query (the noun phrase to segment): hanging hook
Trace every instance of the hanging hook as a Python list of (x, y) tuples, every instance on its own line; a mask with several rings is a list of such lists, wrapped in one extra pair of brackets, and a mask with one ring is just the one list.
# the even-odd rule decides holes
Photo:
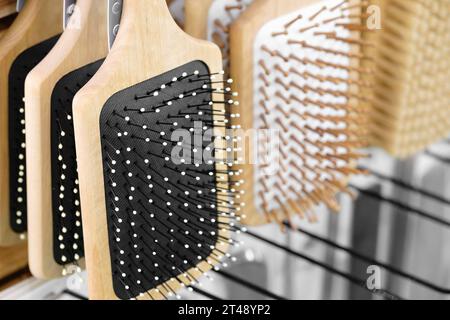
[(63, 16), (63, 24), (64, 28), (68, 28), (66, 27), (68, 26), (70, 17), (73, 15), (76, 9), (76, 0), (64, 0), (64, 4), (63, 9), (64, 9)]
[(111, 49), (119, 30), (121, 17), (122, 16), (123, 0), (108, 0), (108, 38), (109, 48)]
[(21, 11), (25, 3), (25, 0), (17, 0), (16, 7), (16, 11), (19, 12)]

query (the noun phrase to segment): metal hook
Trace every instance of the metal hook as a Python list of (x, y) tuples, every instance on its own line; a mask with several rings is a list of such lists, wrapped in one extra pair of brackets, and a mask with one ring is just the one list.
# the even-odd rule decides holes
[(123, 0), (108, 0), (108, 40), (109, 48), (111, 49), (114, 42), (117, 36), (119, 30), (121, 17), (122, 15), (123, 4)]
[(70, 17), (74, 14), (76, 7), (76, 0), (64, 0), (63, 13), (63, 22), (64, 28), (67, 28), (69, 21)]
[(16, 5), (16, 11), (19, 12), (21, 11), (25, 3), (25, 0), (17, 0)]

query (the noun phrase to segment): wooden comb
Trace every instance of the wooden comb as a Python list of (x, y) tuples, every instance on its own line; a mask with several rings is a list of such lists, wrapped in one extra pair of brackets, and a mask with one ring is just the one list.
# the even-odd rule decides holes
[[(359, 36), (363, 28), (362, 1), (333, 0), (329, 1), (303, 0), (277, 1), (261, 0), (253, 3), (231, 27), (231, 76), (236, 86), (240, 88), (240, 112), (243, 131), (254, 129), (262, 131), (256, 136), (251, 138), (257, 147), (256, 153), (248, 152), (246, 161), (252, 160), (253, 164), (244, 164), (244, 178), (239, 179), (240, 186), (245, 192), (243, 202), (247, 205), (243, 223), (254, 225), (275, 221), (281, 224), (286, 220), (292, 221), (296, 215), (315, 221), (314, 207), (324, 204), (336, 212), (340, 209), (335, 197), (338, 192), (348, 192), (346, 185), (349, 176), (360, 173), (355, 167), (356, 162), (362, 155), (355, 150), (365, 145), (363, 124), (367, 111), (360, 103), (366, 99), (361, 90), (367, 84), (360, 80), (360, 76), (370, 71), (360, 67), (363, 56), (360, 49), (366, 45)], [(269, 137), (279, 137), (278, 141), (265, 139)], [(268, 149), (273, 142), (276, 149)]]
[(26, 230), (26, 205), (25, 156), (24, 152), (25, 138), (23, 95), (25, 78), (27, 74), (45, 55), (57, 40), (57, 36), (62, 30), (62, 2), (58, 0), (39, 1), (35, 0), (28, 0), (16, 19), (0, 41), (0, 84), (0, 103), (1, 121), (0, 144), (2, 152), (0, 159), (0, 245), (4, 246), (13, 244), (24, 238)]
[[(197, 165), (187, 164), (184, 157), (176, 157), (179, 164), (175, 167), (169, 159), (175, 144), (169, 137), (174, 128), (184, 128), (190, 132), (210, 126), (223, 133), (225, 126), (223, 90), (216, 91), (222, 82), (220, 74), (212, 75), (222, 68), (220, 51), (214, 45), (191, 37), (181, 31), (172, 18), (165, 1), (125, 0), (120, 30), (111, 51), (104, 64), (93, 78), (76, 96), (74, 102), (75, 130), (79, 169), (86, 261), (89, 278), (89, 296), (93, 299), (161, 299), (176, 295), (178, 290), (193, 283), (205, 272), (220, 262), (232, 240), (229, 233), (234, 227), (229, 223), (235, 213), (229, 200), (232, 195), (228, 185), (227, 168), (212, 161)], [(205, 121), (206, 127), (193, 128), (191, 123), (196, 119)], [(182, 142), (176, 142), (175, 146), (187, 148)]]
[(370, 120), (371, 126), (371, 142), (383, 148), (396, 157), (405, 158), (423, 150), (427, 146), (447, 136), (450, 131), (450, 108), (449, 104), (450, 96), (450, 87), (448, 79), (450, 75), (450, 43), (449, 39), (450, 21), (450, 1), (446, 0), (426, 1), (415, 0), (409, 1), (395, 0), (383, 1), (373, 2), (381, 7), (383, 30), (376, 33), (375, 76), (374, 94), (372, 116)]
[(106, 6), (106, 0), (78, 0), (73, 14), (68, 22), (68, 26), (53, 49), (41, 63), (29, 73), (25, 84), (27, 143), (27, 181), (30, 192), (28, 198), (28, 224), (30, 267), (34, 276), (46, 279), (60, 277), (66, 273), (66, 266), (72, 264), (83, 267), (83, 235), (81, 225), (80, 201), (79, 196), (72, 109), (72, 100), (75, 94), (90, 78), (100, 66), (108, 52)]

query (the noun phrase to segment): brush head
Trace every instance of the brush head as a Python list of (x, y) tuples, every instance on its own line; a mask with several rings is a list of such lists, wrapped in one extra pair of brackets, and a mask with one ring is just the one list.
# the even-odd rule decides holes
[(375, 52), (375, 79), (373, 109), (371, 121), (371, 138), (375, 144), (385, 149), (396, 157), (404, 158), (415, 154), (421, 151), (429, 145), (447, 136), (450, 129), (450, 109), (449, 105), (450, 95), (450, 86), (448, 80), (450, 76), (450, 43), (449, 39), (450, 25), (450, 4), (448, 0), (425, 1), (413, 0), (408, 2), (395, 0), (389, 1), (378, 1), (382, 9), (381, 14), (383, 18), (383, 29), (376, 35), (375, 40), (377, 44)]
[(73, 99), (76, 93), (88, 82), (101, 66), (103, 59), (71, 72), (58, 81), (53, 90), (51, 101), (51, 143), (52, 197), (53, 237), (53, 255), (56, 262), (61, 265), (76, 263), (84, 256), (84, 251), (78, 176), (76, 158), (72, 105)]
[[(252, 190), (247, 202), (254, 203), (255, 208), (268, 222), (273, 221), (283, 224), (284, 219), (291, 221), (296, 214), (315, 222), (314, 208), (324, 203), (336, 212), (340, 209), (335, 197), (338, 192), (347, 192), (346, 184), (350, 175), (361, 173), (355, 167), (356, 162), (362, 155), (355, 150), (364, 145), (365, 128), (363, 128), (366, 110), (362, 105), (366, 98), (360, 89), (367, 85), (359, 79), (361, 74), (368, 71), (359, 66), (364, 57), (361, 52), (366, 44), (360, 38), (360, 31), (363, 27), (360, 1), (333, 0), (329, 1), (312, 1), (308, 4), (299, 4), (299, 10), (267, 22), (257, 33), (254, 42), (253, 70), (254, 92), (253, 99), (246, 101), (254, 106), (252, 118), (241, 121), (261, 133), (255, 138), (257, 157), (253, 177), (244, 183), (242, 189)], [(251, 219), (252, 211), (245, 214), (252, 222), (258, 219)], [(247, 106), (242, 102), (242, 109)]]
[(173, 297), (179, 287), (195, 283), (200, 275), (219, 263), (226, 255), (227, 247), (235, 242), (230, 237), (230, 232), (234, 230), (234, 219), (236, 208), (234, 193), (228, 183), (228, 171), (225, 150), (215, 147), (227, 138), (223, 134), (227, 125), (223, 104), (233, 103), (224, 99), (224, 91), (217, 88), (206, 65), (200, 61), (194, 61), (117, 93), (108, 100), (101, 113), (100, 126), (110, 253), (114, 291), (120, 299), (147, 298), (153, 299)]
[(9, 70), (8, 99), (9, 104), (8, 111), (9, 137), (9, 173), (10, 205), (10, 225), (12, 230), (20, 235), (27, 231), (27, 201), (26, 178), (26, 156), (25, 133), (25, 114), (24, 97), (25, 79), (29, 72), (47, 55), (60, 37), (56, 36), (32, 47), (21, 53), (16, 59)]

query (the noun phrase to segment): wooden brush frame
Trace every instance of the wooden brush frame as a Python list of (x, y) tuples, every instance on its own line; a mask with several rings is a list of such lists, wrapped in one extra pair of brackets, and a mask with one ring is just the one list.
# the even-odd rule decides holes
[(214, 0), (185, 0), (185, 15), (186, 13), (185, 31), (192, 36), (201, 39), (207, 39), (207, 19), (209, 10)]
[(394, 0), (370, 0), (370, 4), (379, 6), (382, 18), (383, 28), (375, 37), (369, 32), (366, 37), (372, 37), (377, 45), (373, 48), (374, 56), (374, 96), (370, 121), (371, 129), (371, 143), (384, 149), (394, 157), (404, 159), (412, 156), (422, 151), (429, 145), (446, 137), (450, 129), (448, 100), (450, 96), (450, 92), (447, 81), (450, 58), (448, 54), (448, 31), (449, 27), (448, 12), (449, 3), (445, 0), (437, 0), (432, 2), (410, 1), (406, 6), (402, 1)]
[[(0, 83), (7, 84), (9, 75), (10, 68), (17, 57), (25, 50), (43, 41), (51, 38), (62, 32), (62, 1), (58, 0), (48, 0), (44, 1), (36, 0), (28, 0), (19, 15), (0, 41)], [(1, 115), (0, 130), (0, 148), (3, 152), (0, 161), (0, 246), (6, 246), (15, 244), (21, 240), (20, 235), (13, 232), (10, 226), (10, 218), (9, 161), (8, 152), (9, 144), (8, 139), (9, 135), (8, 130), (8, 85), (2, 85), (0, 88), (0, 111)]]
[[(30, 268), (34, 276), (45, 279), (61, 277), (65, 266), (58, 265), (55, 261), (53, 251), (53, 217), (52, 190), (52, 175), (51, 166), (56, 164), (48, 165), (51, 158), (51, 96), (56, 84), (62, 77), (71, 72), (105, 57), (108, 52), (106, 6), (106, 0), (77, 0), (77, 16), (72, 18), (80, 19), (79, 24), (80, 28), (67, 28), (55, 46), (45, 59), (28, 75), (25, 86), (26, 104), (27, 149), (28, 189), (34, 191), (28, 195), (28, 211), (29, 217), (28, 224)], [(80, 259), (79, 263), (80, 267), (84, 268), (84, 259)]]
[(17, 1), (15, 0), (0, 0), (0, 19), (7, 17), (16, 13), (16, 5)]
[(0, 0), (0, 40), (14, 20), (17, 14), (15, 4), (16, 6), (16, 1), (12, 0)]
[[(230, 56), (230, 77), (233, 79), (235, 88), (242, 88), (239, 91), (239, 97), (241, 114), (240, 123), (244, 131), (253, 128), (253, 112), (248, 111), (255, 109), (254, 102), (254, 60), (247, 57), (253, 57), (254, 49), (254, 45), (258, 31), (267, 23), (280, 17), (314, 4), (319, 0), (286, 0), (282, 1), (272, 0), (255, 0), (231, 27), (230, 34), (230, 47), (231, 51)], [(263, 213), (259, 212), (255, 205), (254, 184), (254, 165), (246, 164), (238, 168), (243, 167), (244, 173), (242, 178), (245, 182), (241, 188), (245, 193), (242, 197), (242, 201), (245, 202), (244, 214), (242, 218), (242, 223), (252, 226), (256, 226), (268, 223)], [(281, 209), (269, 213), (274, 217), (274, 221), (281, 223), (286, 218), (286, 214)], [(350, 78), (354, 80), (359, 79), (359, 74), (353, 73)], [(290, 216), (295, 217), (297, 214), (296, 210), (290, 209)], [(300, 203), (302, 199), (292, 201), (301, 209)], [(352, 51), (358, 52), (358, 46), (352, 46)], [(354, 169), (357, 163), (354, 163), (349, 166)], [(347, 178), (341, 184), (347, 185)], [(350, 90), (356, 90), (357, 88), (350, 86)], [(315, 218), (310, 219), (314, 222)]]
[(27, 254), (27, 243), (23, 243), (13, 246), (4, 248), (0, 248), (0, 280), (12, 275), (21, 270), (25, 269), (27, 266), (28, 257)]
[[(80, 184), (86, 261), (89, 278), (89, 298), (94, 299), (117, 299), (113, 288), (111, 260), (108, 239), (107, 216), (99, 120), (102, 109), (106, 102), (113, 94), (192, 61), (200, 60), (206, 63), (212, 71), (222, 69), (220, 50), (212, 44), (188, 36), (175, 23), (164, 0), (125, 0), (120, 30), (113, 47), (104, 64), (92, 79), (76, 96), (74, 102), (74, 112), (76, 143), (78, 154)], [(163, 299), (162, 294), (153, 289), (150, 293), (154, 299)], [(202, 275), (193, 268), (190, 272), (198, 277)], [(203, 269), (210, 269), (206, 262), (199, 266)], [(227, 245), (220, 245), (221, 250), (227, 250)], [(177, 280), (188, 283), (180, 276)], [(161, 286), (159, 290), (166, 292)]]

